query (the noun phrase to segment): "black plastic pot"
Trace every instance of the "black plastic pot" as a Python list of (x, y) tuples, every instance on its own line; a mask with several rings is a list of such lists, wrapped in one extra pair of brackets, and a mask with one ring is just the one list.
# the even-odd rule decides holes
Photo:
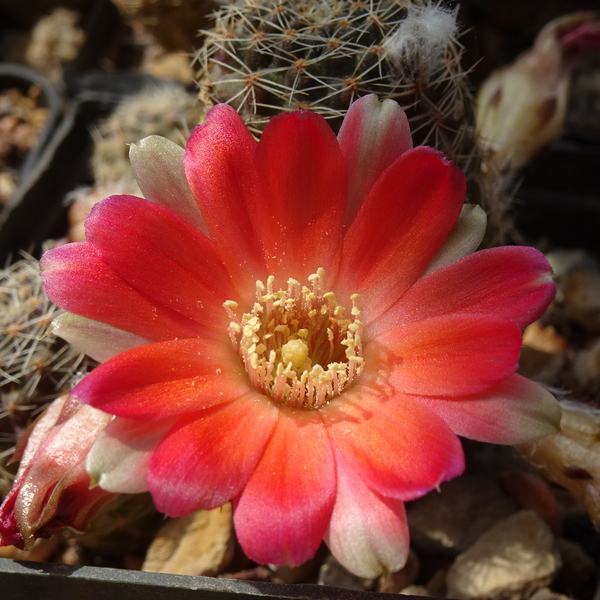
[(93, 183), (89, 165), (93, 144), (91, 132), (95, 122), (108, 115), (123, 98), (152, 83), (160, 83), (154, 78), (147, 75), (124, 73), (109, 74), (97, 72), (90, 72), (83, 75), (66, 78), (66, 88), (71, 99), (67, 101), (62, 119), (50, 132), (49, 137), (35, 156), (35, 160), (28, 168), (9, 203), (0, 214), (0, 264), (3, 264), (22, 249), (37, 254), (43, 241), (63, 237), (66, 229), (66, 207), (64, 201), (68, 193), (80, 186)]
[[(80, 567), (0, 559), (0, 581), (3, 597), (12, 600), (51, 600), (55, 599), (78, 600), (105, 600), (109, 598), (132, 600), (351, 600), (389, 600), (390, 594), (355, 591), (316, 585), (291, 585), (212, 578), (162, 574), (93, 567)], [(416, 596), (407, 596), (403, 600), (418, 600)]]
[(48, 115), (43, 128), (39, 135), (35, 146), (28, 154), (19, 171), (19, 176), (21, 181), (27, 178), (38, 158), (48, 144), (54, 129), (60, 117), (63, 104), (62, 97), (56, 88), (45, 78), (34, 70), (20, 65), (9, 63), (0, 63), (0, 91), (16, 89), (25, 95), (32, 86), (38, 86), (41, 91), (39, 106), (48, 110)]

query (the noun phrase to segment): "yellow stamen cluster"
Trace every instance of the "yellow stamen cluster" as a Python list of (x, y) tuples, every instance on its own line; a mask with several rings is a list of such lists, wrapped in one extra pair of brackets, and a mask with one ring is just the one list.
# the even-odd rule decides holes
[(251, 311), (238, 318), (235, 312), (239, 306), (230, 300), (224, 305), (231, 318), (230, 335), (254, 387), (282, 405), (305, 409), (318, 409), (348, 387), (362, 371), (363, 365), (361, 336), (363, 327), (359, 319), (360, 311), (356, 305), (357, 296), (353, 294), (351, 315), (346, 318), (344, 307), (338, 304), (332, 292), (323, 292), (324, 269), (308, 277), (312, 290), (293, 279), (288, 280), (287, 290), (273, 291), (274, 279), (271, 275), (265, 284), (258, 280), (256, 284), (256, 300)]

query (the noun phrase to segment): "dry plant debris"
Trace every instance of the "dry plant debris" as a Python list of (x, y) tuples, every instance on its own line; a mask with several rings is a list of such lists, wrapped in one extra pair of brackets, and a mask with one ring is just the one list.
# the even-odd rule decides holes
[(18, 169), (27, 154), (34, 146), (48, 116), (48, 109), (38, 106), (41, 92), (38, 86), (32, 85), (25, 95), (17, 89), (9, 89), (0, 92), (0, 205), (7, 202), (14, 191), (18, 182)]

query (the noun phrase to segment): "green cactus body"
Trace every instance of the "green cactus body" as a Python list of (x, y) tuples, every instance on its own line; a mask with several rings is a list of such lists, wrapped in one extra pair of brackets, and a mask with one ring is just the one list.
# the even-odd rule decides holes
[(360, 96), (371, 93), (398, 101), (409, 115), (416, 144), (428, 144), (439, 148), (465, 168), (473, 149), (470, 130), (465, 124), (471, 121), (471, 99), (467, 87), (466, 75), (460, 64), (462, 48), (455, 38), (457, 31), (455, 11), (427, 0), (244, 0), (225, 6), (217, 13), (214, 29), (205, 32), (205, 44), (196, 54), (203, 99), (213, 103), (225, 102), (234, 106), (255, 133), (259, 134), (270, 117), (283, 111), (305, 109), (316, 111), (329, 120), (334, 129), (338, 128), (349, 105)]
[[(94, 133), (95, 141), (92, 165), (96, 184), (114, 183), (128, 177), (134, 185), (133, 176), (128, 158), (129, 144), (134, 143), (149, 135), (160, 135), (184, 146), (188, 136), (204, 115), (204, 106), (182, 86), (175, 83), (166, 83), (147, 87), (138, 93), (123, 100), (109, 117), (99, 125)], [(138, 190), (136, 185), (131, 191)]]

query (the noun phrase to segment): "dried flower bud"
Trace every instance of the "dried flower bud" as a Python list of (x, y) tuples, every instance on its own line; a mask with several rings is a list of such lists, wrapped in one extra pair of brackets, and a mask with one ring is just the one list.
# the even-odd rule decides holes
[(533, 47), (522, 55), (512, 64), (492, 74), (481, 87), (478, 97), (477, 128), (483, 149), (489, 153), (488, 161), (503, 170), (517, 169), (529, 161), (540, 149), (559, 135), (565, 118), (569, 89), (570, 70), (581, 52), (590, 47), (600, 47), (600, 25), (594, 13), (574, 13), (554, 20), (545, 26), (538, 35)]

